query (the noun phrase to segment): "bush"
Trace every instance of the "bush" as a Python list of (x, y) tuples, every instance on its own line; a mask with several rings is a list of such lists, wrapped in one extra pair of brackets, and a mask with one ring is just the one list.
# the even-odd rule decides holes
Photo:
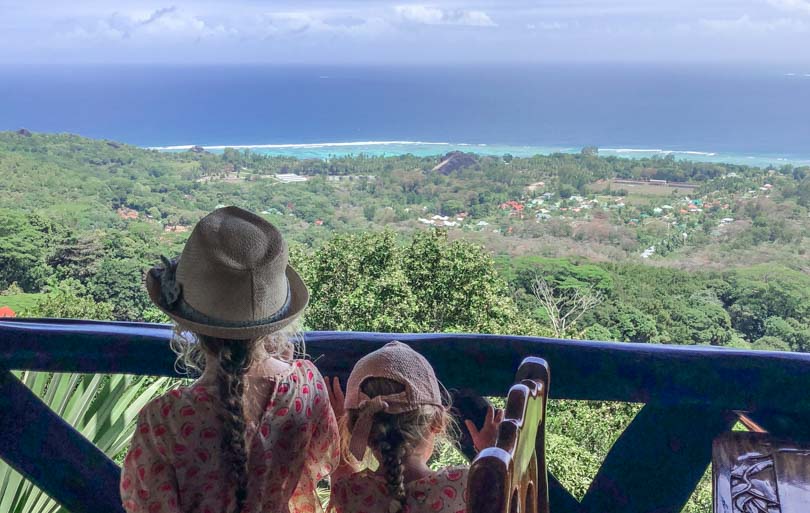
[(62, 318), (101, 320), (114, 320), (113, 304), (102, 301), (97, 301), (88, 295), (85, 287), (76, 280), (70, 279), (62, 282), (54, 282), (49, 285), (50, 291), (37, 301), (36, 305), (32, 308), (23, 310), (20, 314), (21, 317)]

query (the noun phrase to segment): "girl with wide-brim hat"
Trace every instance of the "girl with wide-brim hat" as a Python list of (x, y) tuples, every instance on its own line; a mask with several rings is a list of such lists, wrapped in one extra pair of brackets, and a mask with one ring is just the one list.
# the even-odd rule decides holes
[(145, 283), (151, 300), (176, 323), (180, 337), (174, 344), (187, 366), (201, 370), (201, 376), (191, 386), (178, 388), (150, 402), (139, 414), (136, 431), (122, 469), (121, 490), (123, 505), (128, 512), (171, 513), (320, 511), (320, 504), (315, 493), (315, 484), (332, 470), (339, 458), (338, 430), (322, 376), (310, 361), (292, 358), (295, 327), (308, 301), (307, 287), (288, 262), (288, 246), (278, 230), (263, 218), (235, 206), (214, 210), (196, 225), (179, 258), (149, 270)]

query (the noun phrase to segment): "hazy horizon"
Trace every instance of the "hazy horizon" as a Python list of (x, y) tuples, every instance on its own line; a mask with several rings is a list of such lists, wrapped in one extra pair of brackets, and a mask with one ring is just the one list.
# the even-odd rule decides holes
[(523, 1), (425, 2), (316, 1), (312, 2), (237, 0), (233, 2), (192, 2), (188, 0), (140, 2), (78, 0), (67, 4), (53, 0), (36, 0), (24, 3), (0, 0), (0, 63), (33, 65), (118, 64), (135, 63), (212, 65), (216, 64), (389, 65), (468, 63), (583, 62), (608, 63), (720, 63), (776, 66), (787, 72), (810, 73), (810, 0), (725, 0), (708, 3), (695, 0), (677, 2), (631, 0), (608, 2), (593, 0), (534, 2)]

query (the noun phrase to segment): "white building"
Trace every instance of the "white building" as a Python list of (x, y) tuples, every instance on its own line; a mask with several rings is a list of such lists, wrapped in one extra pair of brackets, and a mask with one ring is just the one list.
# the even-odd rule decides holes
[(279, 181), (283, 183), (289, 183), (304, 182), (308, 180), (307, 177), (291, 173), (286, 174), (275, 174), (274, 177)]

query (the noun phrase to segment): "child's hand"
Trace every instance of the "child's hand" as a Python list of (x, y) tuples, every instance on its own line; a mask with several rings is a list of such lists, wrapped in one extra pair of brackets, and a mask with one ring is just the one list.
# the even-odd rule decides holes
[(471, 420), (465, 420), (465, 424), (470, 433), (475, 449), (480, 452), (484, 448), (494, 446), (497, 440), (497, 436), (500, 423), (502, 422), (504, 413), (502, 409), (496, 409), (489, 405), (484, 423), (480, 431)]
[(332, 377), (330, 386), (330, 377), (325, 377), (330, 402), (336, 418), (340, 419), (344, 413), (344, 402), (345, 398), (338, 377)]

